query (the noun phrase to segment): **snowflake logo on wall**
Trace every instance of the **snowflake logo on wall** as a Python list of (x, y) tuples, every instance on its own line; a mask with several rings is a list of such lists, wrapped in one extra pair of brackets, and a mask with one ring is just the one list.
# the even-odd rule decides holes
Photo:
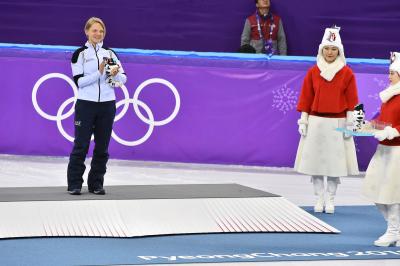
[(272, 91), (273, 95), (273, 100), (272, 107), (284, 113), (285, 114), (289, 111), (295, 109), (297, 102), (298, 96), (298, 92), (290, 88), (285, 84), (284, 86), (278, 89)]
[[(380, 92), (389, 86), (389, 82), (375, 77), (373, 80), (378, 85), (379, 89)], [(368, 98), (371, 98), (380, 102), (380, 99), (378, 91), (377, 93), (372, 94), (368, 94)], [(373, 116), (380, 112), (380, 104), (378, 104), (377, 108), (374, 110), (373, 110), (370, 112)]]
[[(379, 99), (379, 94), (377, 93), (373, 93), (375, 94), (368, 94), (368, 98), (371, 98), (375, 100), (379, 100), (380, 98)], [(380, 111), (380, 107), (379, 105), (374, 109), (376, 110), (371, 110), (370, 113), (373, 117), (374, 116)]]
[(374, 80), (374, 83), (375, 81), (380, 89), (381, 90), (382, 90), (388, 87), (389, 86), (389, 82), (375, 77), (373, 80)]

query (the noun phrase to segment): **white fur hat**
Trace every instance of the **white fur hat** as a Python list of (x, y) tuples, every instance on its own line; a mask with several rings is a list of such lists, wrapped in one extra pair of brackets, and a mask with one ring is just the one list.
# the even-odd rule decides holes
[(391, 62), (389, 69), (393, 71), (395, 71), (399, 73), (400, 76), (400, 53), (398, 52), (391, 52), (390, 62)]
[(339, 56), (338, 58), (342, 60), (345, 65), (346, 65), (346, 61), (344, 53), (344, 49), (339, 32), (340, 31), (340, 27), (333, 26), (332, 28), (327, 28), (326, 27), (325, 32), (320, 45), (319, 44), (318, 56), (322, 56), (322, 49), (326, 46), (334, 46), (338, 48), (339, 50)]

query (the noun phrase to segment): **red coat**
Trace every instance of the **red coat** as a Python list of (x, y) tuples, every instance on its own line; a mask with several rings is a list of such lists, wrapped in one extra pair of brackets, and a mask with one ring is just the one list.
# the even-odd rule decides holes
[[(400, 132), (400, 95), (393, 96), (390, 100), (385, 103), (382, 104), (380, 114), (377, 119), (379, 121), (390, 123), (393, 128)], [(392, 140), (385, 140), (380, 142), (380, 144), (391, 146), (400, 146), (400, 137), (397, 137)]]
[(313, 115), (331, 117), (346, 117), (346, 111), (352, 111), (358, 102), (358, 98), (355, 77), (352, 71), (348, 66), (344, 66), (335, 76), (330, 82), (320, 76), (320, 71), (317, 65), (316, 65), (309, 69), (304, 80), (297, 107), (297, 110), (301, 112), (306, 112)]
[[(255, 12), (254, 14), (248, 17), (247, 19), (249, 20), (251, 27), (251, 34), (250, 39), (253, 40), (260, 40), (260, 38), (256, 16)], [(264, 38), (264, 39), (269, 40), (270, 29), (271, 21), (269, 15), (265, 20), (262, 15), (261, 17), (260, 15), (261, 32), (262, 31)], [(277, 14), (273, 14), (273, 18), (275, 26), (272, 33), (272, 40), (277, 40), (280, 18)]]

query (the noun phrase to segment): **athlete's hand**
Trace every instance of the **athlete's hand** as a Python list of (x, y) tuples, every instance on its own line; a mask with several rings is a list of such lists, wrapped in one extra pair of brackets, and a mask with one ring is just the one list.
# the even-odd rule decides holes
[(112, 69), (110, 74), (112, 75), (110, 76), (114, 76), (118, 74), (120, 66), (118, 64), (117, 67), (115, 67)]

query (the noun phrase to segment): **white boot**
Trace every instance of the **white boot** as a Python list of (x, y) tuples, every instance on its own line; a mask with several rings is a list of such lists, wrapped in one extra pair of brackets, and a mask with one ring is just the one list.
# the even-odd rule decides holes
[[(386, 222), (388, 221), (388, 205), (386, 204), (381, 204), (375, 203), (375, 204), (379, 210), (382, 214)], [(400, 247), (400, 241), (397, 241), (396, 246), (399, 247)], [(400, 231), (400, 223), (399, 225), (399, 233)], [(400, 216), (400, 213), (399, 214)]]
[(314, 194), (318, 196), (316, 203), (314, 207), (314, 212), (319, 213), (323, 212), (324, 208), (324, 184), (324, 177), (322, 176), (312, 176), (312, 180), (314, 189)]
[(325, 212), (331, 214), (333, 214), (335, 211), (334, 200), (336, 193), (338, 184), (340, 183), (340, 178), (338, 177), (329, 177), (328, 175), (327, 180), (327, 196), (325, 204)]
[(391, 205), (387, 205), (388, 213), (388, 222), (387, 229), (384, 235), (383, 235), (377, 240), (374, 243), (375, 246), (386, 247), (393, 245), (399, 246), (400, 238), (399, 225), (400, 227), (400, 204), (389, 204)]

